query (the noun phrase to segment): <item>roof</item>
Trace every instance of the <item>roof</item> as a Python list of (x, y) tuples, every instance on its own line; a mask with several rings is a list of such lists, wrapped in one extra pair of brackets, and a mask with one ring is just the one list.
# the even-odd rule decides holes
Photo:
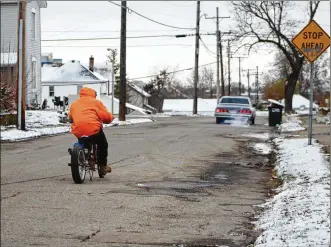
[(11, 52), (7, 53), (8, 52), (4, 53), (0, 53), (0, 60), (1, 66), (6, 65), (15, 65), (17, 62), (17, 52)]
[(42, 68), (42, 76), (41, 80), (43, 84), (47, 83), (48, 84), (56, 83), (57, 84), (61, 83), (65, 84), (76, 83), (103, 83), (109, 80), (99, 74), (91, 71), (86, 67), (76, 60), (71, 60), (66, 63), (60, 67), (55, 67), (55, 69), (49, 67), (44, 65)]
[(146, 97), (151, 97), (151, 95), (142, 89), (135, 85), (130, 83), (127, 83), (129, 86), (139, 93)]
[[(292, 103), (292, 108), (294, 109), (298, 109), (303, 106), (306, 106), (304, 107), (309, 108), (310, 104), (310, 101), (306, 98), (298, 94), (294, 94), (293, 96)], [(317, 108), (318, 106), (317, 104), (313, 103), (313, 107)], [(282, 98), (281, 103), (285, 105), (284, 98), (283, 100)]]

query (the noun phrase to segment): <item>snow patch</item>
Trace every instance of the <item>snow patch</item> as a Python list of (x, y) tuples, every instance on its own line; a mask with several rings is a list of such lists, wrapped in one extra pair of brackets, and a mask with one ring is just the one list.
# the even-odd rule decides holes
[(315, 119), (317, 123), (322, 124), (330, 125), (330, 113), (328, 113), (327, 116), (316, 116)]
[(256, 224), (258, 228), (263, 230), (262, 234), (256, 240), (255, 246), (259, 247), (276, 246), (282, 247), (289, 246), (329, 246), (330, 242), (330, 224), (329, 220), (330, 204), (330, 172), (320, 146), (317, 145), (315, 139), (312, 146), (308, 146), (306, 137), (302, 139), (276, 139), (275, 142), (279, 149), (278, 163), (276, 167), (279, 176), (284, 182), (282, 186), (277, 189), (278, 194), (272, 199), (261, 206), (266, 210), (260, 216)]
[(242, 136), (247, 137), (258, 139), (267, 140), (271, 138), (271, 135), (268, 133), (245, 133), (247, 134), (243, 134)]
[(264, 155), (267, 155), (271, 153), (272, 151), (272, 149), (270, 145), (266, 143), (257, 143), (253, 145), (253, 148), (255, 151)]
[(256, 116), (268, 116), (269, 114), (269, 112), (267, 111), (256, 111)]
[(291, 132), (305, 130), (305, 128), (300, 125), (302, 125), (302, 121), (300, 120), (295, 116), (288, 116), (284, 121), (278, 128), (279, 131), (282, 132)]
[[(54, 111), (26, 111), (26, 131), (16, 129), (16, 126), (1, 126), (1, 132), (0, 141), (16, 141), (29, 139), (44, 136), (48, 136), (70, 132), (70, 125), (60, 123), (60, 116), (64, 115)], [(107, 127), (138, 124), (144, 123), (153, 122), (153, 120), (140, 118), (134, 119), (129, 119), (123, 123), (116, 118), (111, 124), (104, 124), (104, 127)]]

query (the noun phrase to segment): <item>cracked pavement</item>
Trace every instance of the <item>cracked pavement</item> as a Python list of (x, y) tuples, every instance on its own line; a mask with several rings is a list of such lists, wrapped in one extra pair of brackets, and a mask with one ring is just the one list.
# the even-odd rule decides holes
[(269, 163), (266, 156), (254, 154), (244, 146), (253, 140), (243, 137), (243, 133), (256, 132), (260, 133), (272, 131), (265, 124), (268, 119), (258, 116), (256, 125), (247, 127), (235, 127), (228, 125), (216, 125), (214, 118), (173, 117), (160, 118), (155, 122), (129, 126), (106, 128), (105, 132), (109, 143), (109, 161), (113, 163), (113, 172), (102, 179), (96, 177), (92, 183), (87, 176), (84, 184), (78, 185), (74, 184), (70, 173), (68, 149), (76, 139), (70, 134), (48, 137), (22, 142), (1, 144), (1, 246), (181, 246), (245, 246), (255, 238), (250, 221), (254, 211), (253, 206), (263, 203), (267, 195), (268, 167), (259, 165)]

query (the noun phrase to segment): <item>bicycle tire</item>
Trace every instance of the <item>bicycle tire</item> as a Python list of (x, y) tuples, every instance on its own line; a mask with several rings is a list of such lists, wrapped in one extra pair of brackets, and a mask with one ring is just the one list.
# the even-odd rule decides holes
[(80, 156), (81, 152), (84, 152), (80, 145), (75, 145), (72, 151), (71, 158), (71, 169), (72, 177), (75, 183), (77, 184), (81, 184), (84, 182), (86, 174), (86, 170), (84, 166), (84, 175), (85, 176), (81, 177), (79, 169), (80, 169), (79, 154)]

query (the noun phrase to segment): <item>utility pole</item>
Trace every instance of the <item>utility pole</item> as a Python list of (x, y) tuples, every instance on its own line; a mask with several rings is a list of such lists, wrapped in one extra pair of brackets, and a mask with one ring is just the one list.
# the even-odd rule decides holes
[(238, 58), (239, 60), (239, 97), (241, 94), (241, 59), (243, 58), (247, 58), (245, 57), (240, 57), (242, 56), (234, 57), (231, 56), (231, 58)]
[[(109, 57), (111, 64), (111, 79), (109, 75), (108, 79), (109, 78), (109, 83), (111, 80), (112, 84), (112, 88), (111, 107), (111, 112), (114, 113), (114, 91), (115, 75), (114, 68), (115, 68), (116, 50), (116, 49), (114, 50), (110, 48), (108, 48), (107, 51), (110, 51), (110, 55)], [(110, 94), (110, 86), (108, 82), (108, 97)]]
[(17, 127), (21, 130), (25, 130), (25, 107), (26, 101), (25, 103), (26, 97), (26, 58), (25, 60), (26, 54), (25, 30), (26, 8), (26, 1), (18, 1), (18, 61), (18, 68), (19, 66), (18, 74), (17, 97), (18, 100), (17, 105)]
[(121, 4), (122, 8), (121, 9), (121, 31), (120, 52), (120, 95), (119, 99), (120, 103), (119, 108), (119, 120), (121, 121), (125, 121), (126, 119), (126, 11), (127, 13), (126, 1), (122, 1)]
[(248, 88), (248, 96), (250, 99), (250, 73), (249, 75), (250, 70), (248, 68), (247, 74)]
[(196, 34), (195, 53), (195, 61), (194, 80), (194, 90), (193, 109), (193, 114), (197, 114), (198, 102), (197, 94), (198, 92), (198, 79), (199, 73), (198, 75), (199, 59), (199, 43), (200, 37), (199, 33), (200, 23), (200, 1), (197, 1), (197, 6), (196, 25)]
[(205, 17), (205, 19), (216, 19), (216, 36), (217, 62), (217, 102), (219, 101), (220, 97), (220, 88), (219, 69), (219, 62), (220, 60), (221, 69), (221, 73), (222, 91), (222, 96), (226, 95), (225, 94), (224, 77), (223, 60), (222, 51), (221, 34), (221, 33), (219, 29), (219, 23), (220, 19), (229, 18), (231, 17), (219, 17), (219, 9), (217, 6), (216, 11), (216, 17)]
[(217, 81), (216, 79), (217, 87), (217, 105), (220, 99), (220, 87), (219, 70), (219, 61), (220, 57), (219, 48), (220, 37), (219, 24), (219, 10), (217, 6), (216, 9), (216, 45), (217, 63)]
[(258, 77), (259, 75), (258, 70), (258, 66), (256, 66), (256, 71), (257, 69), (256, 76), (256, 105), (258, 105), (259, 101), (259, 81)]
[[(258, 104), (259, 99), (258, 92), (259, 90), (258, 89), (259, 87), (258, 76), (263, 74), (264, 73), (259, 73), (258, 71), (258, 67), (257, 65), (256, 69), (247, 69), (247, 74), (248, 86), (248, 94), (249, 98), (251, 96), (250, 81), (250, 76), (255, 76), (255, 85), (256, 97), (255, 95), (256, 104)], [(253, 73), (250, 72), (253, 71), (257, 71)], [(252, 101), (254, 100), (252, 99), (251, 99)], [(246, 71), (246, 70), (242, 70), (245, 71)]]
[(226, 40), (228, 41), (228, 46), (227, 50), (228, 54), (228, 93), (229, 97), (231, 94), (231, 90), (230, 85), (231, 87), (231, 83), (230, 79), (231, 81), (230, 70), (230, 40)]
[(225, 88), (224, 73), (223, 57), (223, 53), (222, 49), (223, 51), (221, 36), (220, 34), (219, 46), (220, 54), (220, 61), (221, 71), (221, 75), (222, 91), (222, 96), (225, 96)]

